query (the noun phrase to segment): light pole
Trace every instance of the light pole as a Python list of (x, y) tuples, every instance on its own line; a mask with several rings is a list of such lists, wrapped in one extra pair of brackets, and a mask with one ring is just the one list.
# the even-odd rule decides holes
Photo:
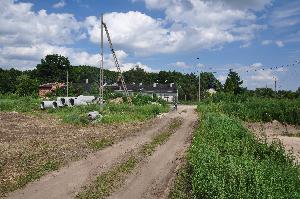
[[(199, 70), (199, 78), (198, 82), (199, 80), (198, 85), (199, 85), (198, 88), (198, 100), (200, 103), (201, 99), (201, 82), (200, 84), (201, 80), (201, 67)], [(196, 59), (199, 60), (199, 58)]]
[(201, 69), (199, 72), (199, 89), (198, 87), (199, 91), (198, 90), (199, 94), (199, 103), (201, 100), (201, 82), (200, 84), (201, 80), (200, 82), (201, 78)]

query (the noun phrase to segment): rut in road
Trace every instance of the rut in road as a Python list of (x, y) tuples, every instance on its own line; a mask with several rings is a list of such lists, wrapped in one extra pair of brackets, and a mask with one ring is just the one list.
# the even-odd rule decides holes
[(28, 184), (25, 188), (15, 191), (8, 195), (8, 198), (37, 199), (45, 198), (49, 199), (74, 198), (79, 189), (88, 183), (101, 173), (107, 171), (110, 167), (118, 162), (123, 157), (127, 155), (130, 151), (135, 150), (147, 142), (151, 141), (152, 137), (168, 128), (171, 118), (175, 118), (174, 113), (168, 113), (160, 118), (156, 118), (157, 122), (155, 122), (153, 126), (147, 128), (138, 133), (137, 136), (128, 138), (118, 143), (90, 155), (86, 158), (70, 164), (55, 172), (52, 172), (44, 176), (39, 180)]
[(197, 115), (194, 110), (196, 106), (180, 106), (178, 111), (183, 119), (183, 123), (179, 129), (171, 136), (167, 142), (159, 147), (149, 159), (134, 171), (127, 179), (124, 186), (119, 190), (113, 194), (110, 198), (123, 199), (153, 198), (166, 198), (168, 193), (170, 181), (175, 174), (176, 167), (178, 164), (177, 160), (181, 158), (184, 154), (189, 144), (188, 138), (192, 135), (193, 129), (196, 123), (197, 119)]

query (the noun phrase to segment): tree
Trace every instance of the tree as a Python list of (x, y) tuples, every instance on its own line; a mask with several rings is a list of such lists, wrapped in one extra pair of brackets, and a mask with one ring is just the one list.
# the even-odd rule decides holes
[(30, 76), (26, 75), (23, 74), (17, 78), (16, 93), (21, 96), (37, 95), (39, 86), (39, 84), (38, 80), (30, 78)]
[(224, 91), (227, 92), (231, 92), (235, 94), (238, 94), (242, 92), (243, 90), (241, 86), (243, 83), (243, 81), (241, 80), (239, 75), (231, 69), (230, 69), (229, 73), (224, 85)]
[(16, 91), (16, 87), (17, 77), (18, 77), (23, 74), (21, 73), (23, 72), (13, 69), (13, 68), (9, 70), (4, 70), (0, 68), (0, 93), (4, 94), (5, 93), (14, 93)]
[(66, 77), (67, 71), (71, 69), (71, 66), (69, 60), (65, 57), (60, 55), (54, 54), (52, 55), (48, 55), (43, 59), (41, 60), (41, 64), (38, 64), (37, 67), (36, 75), (37, 75), (41, 83), (56, 82), (64, 82), (66, 81)]
[(137, 66), (134, 67), (136, 68), (131, 69), (128, 71), (124, 72), (124, 78), (126, 83), (134, 83), (132, 82), (139, 83), (148, 83), (147, 80), (147, 73), (144, 69), (140, 68), (137, 64)]
[(275, 90), (274, 92), (271, 88), (257, 88), (255, 91), (255, 95), (258, 97), (263, 97), (272, 98), (276, 96)]

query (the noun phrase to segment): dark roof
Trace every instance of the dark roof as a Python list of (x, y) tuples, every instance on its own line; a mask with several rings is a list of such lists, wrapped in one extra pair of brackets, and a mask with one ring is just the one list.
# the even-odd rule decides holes
[[(171, 88), (171, 84), (161, 84), (157, 83), (155, 84), (148, 85), (132, 84), (126, 84), (127, 89), (128, 91), (137, 92), (147, 92), (164, 93), (177, 93), (177, 87), (175, 83), (172, 83), (172, 87)], [(115, 91), (119, 91), (123, 90), (121, 83), (120, 85), (109, 85), (105, 86), (108, 87)]]

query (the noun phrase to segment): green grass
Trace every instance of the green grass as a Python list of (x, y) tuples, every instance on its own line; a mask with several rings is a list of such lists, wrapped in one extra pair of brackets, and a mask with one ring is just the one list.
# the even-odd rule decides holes
[(214, 112), (203, 106), (199, 106), (199, 111), (201, 111), (201, 120), (200, 125), (196, 132), (192, 145), (188, 153), (188, 168), (192, 185), (191, 190), (193, 198), (300, 198), (300, 170), (298, 164), (297, 166), (291, 154), (286, 154), (284, 148), (280, 142), (273, 142), (269, 144), (264, 140), (257, 140), (254, 135), (243, 126), (240, 120), (223, 114), (218, 112)]
[(0, 93), (0, 111), (8, 111), (25, 112), (29, 112), (36, 111), (40, 109), (40, 103), (41, 101), (39, 99), (31, 97), (20, 97), (16, 95), (1, 95)]
[(138, 161), (135, 157), (131, 156), (128, 160), (116, 166), (112, 169), (97, 177), (96, 181), (89, 187), (83, 192), (79, 193), (76, 197), (82, 199), (87, 199), (85, 198), (92, 199), (99, 199), (106, 198), (111, 192), (111, 190), (121, 185), (122, 180), (121, 182), (123, 176), (133, 170), (133, 168), (137, 165)]
[(90, 148), (94, 150), (99, 150), (112, 145), (113, 143), (113, 141), (111, 139), (103, 138), (99, 140), (91, 140), (87, 143)]
[(173, 199), (190, 199), (192, 198), (192, 194), (191, 189), (192, 191), (191, 180), (191, 172), (189, 169), (191, 168), (186, 164), (184, 164), (179, 170), (177, 174), (177, 176), (175, 180), (174, 185), (171, 189), (169, 194), (168, 198)]
[[(168, 111), (168, 107), (160, 105), (151, 105), (131, 106), (128, 104), (106, 104), (103, 111), (102, 115), (103, 117), (92, 124), (101, 123), (107, 124), (116, 123), (124, 123), (140, 121), (144, 121), (153, 117), (163, 112)], [(97, 104), (90, 104), (92, 105), (73, 107), (66, 107), (58, 109), (51, 109), (45, 110), (49, 113), (62, 119), (62, 121), (66, 123), (86, 125), (90, 123), (87, 117), (88, 112), (97, 110), (96, 111), (100, 110), (100, 106)]]
[[(77, 125), (86, 125), (91, 124), (87, 116), (88, 112), (100, 110), (100, 104), (92, 104), (84, 106), (70, 107), (66, 107), (54, 109), (40, 110), (40, 104), (41, 100), (31, 97), (21, 97), (14, 95), (0, 95), (0, 111), (11, 111), (32, 113), (36, 115), (51, 115), (61, 119), (62, 122)], [(167, 112), (169, 109), (168, 105), (153, 104), (137, 105), (130, 106), (130, 105), (125, 103), (123, 104), (106, 104), (103, 111), (102, 115), (103, 117), (93, 122), (93, 124), (102, 123), (108, 124), (115, 123), (124, 123), (140, 121), (144, 121), (153, 117), (163, 112)]]
[(136, 166), (140, 162), (146, 157), (152, 155), (156, 148), (157, 147), (167, 141), (170, 136), (182, 125), (182, 121), (178, 119), (173, 119), (167, 130), (160, 133), (159, 135), (155, 136), (151, 142), (144, 145), (141, 148), (135, 155), (130, 156), (128, 160), (117, 165), (108, 171), (104, 173), (97, 177), (97, 178), (90, 186), (84, 187), (84, 190), (77, 195), (77, 198), (86, 199), (86, 198), (91, 199), (99, 199), (108, 197), (117, 187), (121, 186), (125, 179), (126, 174), (130, 173)]
[(209, 103), (209, 106), (203, 105), (204, 106), (211, 111), (218, 111), (227, 114), (227, 115), (236, 117), (245, 121), (256, 122), (261, 121), (265, 122), (269, 122), (273, 120), (276, 120), (290, 124), (300, 125), (300, 99), (289, 100), (285, 99), (274, 99), (258, 98), (253, 97), (240, 101), (222, 101), (215, 103)]

